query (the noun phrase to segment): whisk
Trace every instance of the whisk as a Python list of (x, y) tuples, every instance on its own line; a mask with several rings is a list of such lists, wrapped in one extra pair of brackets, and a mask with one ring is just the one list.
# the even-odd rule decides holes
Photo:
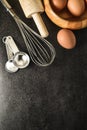
[(51, 64), (54, 60), (56, 55), (55, 49), (52, 44), (42, 37), (28, 26), (19, 18), (13, 10), (12, 8), (6, 0), (1, 0), (1, 2), (4, 6), (14, 19), (18, 26), (24, 40), (24, 42), (26, 46), (30, 57), (33, 63), (34, 62), (36, 65), (41, 66), (47, 66)]

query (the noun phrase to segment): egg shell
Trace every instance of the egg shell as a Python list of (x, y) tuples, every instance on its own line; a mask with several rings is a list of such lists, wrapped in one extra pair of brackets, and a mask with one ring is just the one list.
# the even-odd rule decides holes
[(87, 5), (87, 0), (85, 0), (85, 1)]
[(67, 0), (52, 0), (50, 1), (53, 8), (58, 11), (62, 10), (67, 4)]
[(76, 43), (76, 38), (74, 34), (71, 30), (67, 29), (61, 29), (57, 34), (57, 40), (59, 44), (63, 47), (67, 49), (71, 49), (75, 47)]
[(84, 13), (85, 9), (85, 1), (83, 0), (68, 0), (67, 6), (70, 12), (75, 16), (80, 16)]

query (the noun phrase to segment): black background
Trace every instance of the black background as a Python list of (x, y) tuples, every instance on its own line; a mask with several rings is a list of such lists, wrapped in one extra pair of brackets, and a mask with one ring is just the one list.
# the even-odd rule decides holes
[[(0, 130), (87, 130), (87, 28), (79, 30), (74, 31), (77, 40), (77, 44), (75, 48), (71, 50), (67, 50), (63, 48), (58, 44), (56, 39), (56, 35), (60, 28), (53, 24), (48, 18), (44, 12), (42, 15), (49, 32), (49, 36), (47, 39), (52, 43), (56, 50), (56, 56), (55, 60), (51, 66), (47, 67), (39, 67), (31, 62), (29, 66), (25, 69), (21, 70), (14, 74), (10, 74), (6, 72), (4, 67), (7, 60), (6, 49), (5, 51), (5, 46), (2, 42), (2, 37), (10, 35), (14, 38), (20, 50), (27, 52), (24, 42), (17, 25), (14, 20), (2, 5), (0, 2)], [(8, 2), (10, 3), (17, 14), (23, 21), (33, 29), (37, 32), (37, 29), (32, 19), (26, 19), (23, 13), (17, 0), (9, 0)]]

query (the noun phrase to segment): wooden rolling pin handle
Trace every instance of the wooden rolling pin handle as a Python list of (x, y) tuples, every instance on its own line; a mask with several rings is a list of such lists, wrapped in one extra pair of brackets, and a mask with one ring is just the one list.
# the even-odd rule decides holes
[(34, 13), (36, 14), (32, 14), (32, 17), (35, 22), (36, 25), (39, 31), (41, 36), (43, 37), (47, 37), (49, 34), (45, 24), (44, 23), (42, 18), (40, 14), (41, 13)]

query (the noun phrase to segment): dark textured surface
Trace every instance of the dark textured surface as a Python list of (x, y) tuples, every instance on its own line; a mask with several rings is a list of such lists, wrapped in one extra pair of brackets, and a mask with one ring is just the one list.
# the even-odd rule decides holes
[[(57, 44), (56, 37), (57, 31), (61, 28), (59, 28), (50, 21), (45, 14), (42, 14), (43, 18), (44, 19), (50, 33), (48, 40), (53, 44), (56, 49), (57, 54), (54, 62), (51, 66), (43, 68), (42, 67), (38, 67), (31, 62), (29, 67), (18, 72), (14, 74), (10, 74), (5, 71), (4, 66), (7, 59), (5, 47), (1, 40), (3, 36), (11, 35), (16, 40), (17, 44), (21, 50), (27, 52), (27, 50), (23, 42), (23, 40), (19, 31), (16, 24), (13, 19), (5, 9), (0, 2), (0, 130), (87, 130), (87, 28), (80, 30), (74, 32), (76, 36), (77, 40), (77, 45), (74, 49), (70, 50), (66, 50), (61, 47)], [(24, 17), (17, 1), (18, 0), (9, 0), (19, 16), (30, 26), (35, 30), (37, 30), (32, 19), (28, 20)]]

